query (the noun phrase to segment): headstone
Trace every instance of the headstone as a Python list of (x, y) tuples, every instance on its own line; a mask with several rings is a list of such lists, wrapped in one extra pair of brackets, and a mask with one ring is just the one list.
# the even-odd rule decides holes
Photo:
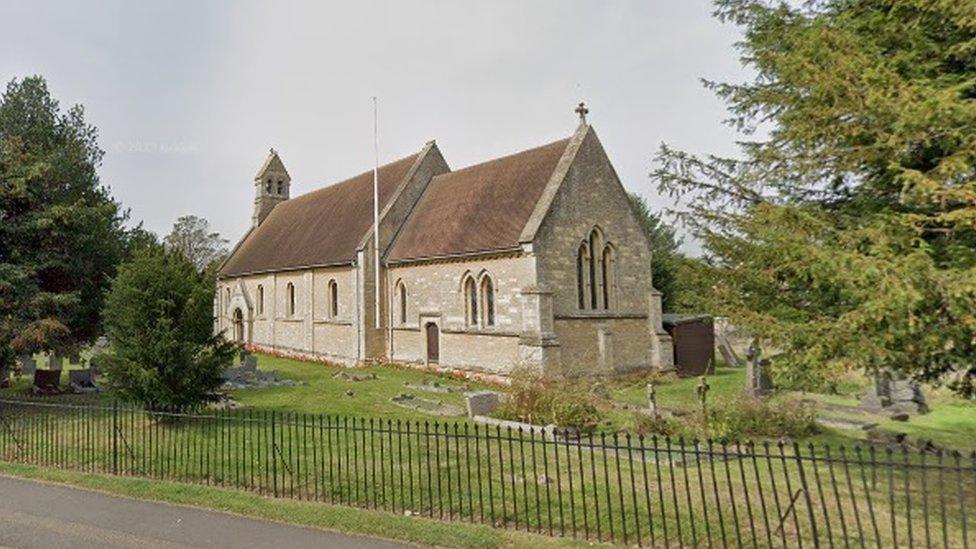
[(478, 391), (465, 393), (466, 404), (469, 417), (489, 415), (501, 403), (501, 394), (494, 391)]
[(59, 371), (63, 369), (63, 357), (55, 353), (49, 355), (48, 369), (50, 370)]
[(244, 357), (243, 364), (244, 369), (253, 371), (257, 369), (257, 358), (254, 354), (249, 354)]
[(879, 412), (891, 405), (890, 392), (890, 374), (887, 372), (880, 372), (874, 375), (873, 383), (867, 394), (862, 398), (861, 407), (866, 410), (875, 412)]
[(919, 383), (910, 379), (895, 379), (889, 371), (882, 371), (874, 375), (874, 382), (871, 388), (861, 401), (861, 409), (877, 413), (890, 413), (895, 416), (903, 417), (904, 413), (913, 414), (924, 413), (928, 411), (927, 405)]
[(28, 376), (28, 375), (32, 376), (36, 370), (36, 362), (32, 355), (28, 354), (25, 354), (18, 357), (18, 361), (21, 372), (21, 375)]
[(745, 391), (746, 395), (753, 397), (761, 397), (770, 394), (774, 389), (771, 377), (769, 373), (769, 361), (761, 358), (761, 350), (759, 346), (758, 341), (754, 340), (747, 353), (746, 384)]
[(706, 376), (700, 376), (700, 382), (696, 389), (696, 390), (700, 405), (703, 411), (705, 410), (707, 401), (707, 394), (710, 389)]
[(95, 393), (100, 390), (95, 383), (95, 373), (90, 369), (76, 370), (69, 371), (69, 385), (72, 391), (79, 394), (86, 393)]

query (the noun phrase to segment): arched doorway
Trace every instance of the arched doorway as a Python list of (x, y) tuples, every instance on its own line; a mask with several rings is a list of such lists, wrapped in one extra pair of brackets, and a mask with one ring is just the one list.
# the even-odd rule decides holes
[(244, 320), (242, 311), (240, 308), (236, 308), (233, 313), (233, 317), (234, 341), (238, 343), (245, 343)]
[(436, 323), (430, 322), (425, 325), (427, 354), (427, 362), (430, 364), (437, 364), (439, 361), (439, 330)]

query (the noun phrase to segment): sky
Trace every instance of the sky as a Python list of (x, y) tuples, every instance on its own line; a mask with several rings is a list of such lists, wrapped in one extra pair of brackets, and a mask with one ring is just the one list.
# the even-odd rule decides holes
[(253, 177), (272, 146), (278, 150), (292, 178), (292, 197), (371, 169), (373, 161), (372, 96), (378, 96), (380, 162), (413, 154), (433, 138), (454, 170), (569, 136), (577, 126), (576, 103), (585, 100), (596, 130), (626, 188), (644, 195), (654, 210), (668, 209), (672, 200), (658, 195), (649, 175), (661, 142), (695, 153), (734, 154), (735, 132), (721, 122), (727, 116), (722, 102), (701, 85), (701, 79), (738, 82), (748, 78), (733, 46), (739, 31), (711, 17), (712, 6), (704, 0), (584, 1), (405, 1), (375, 2), (119, 1), (63, 2), (4, 0), (0, 5), (0, 80), (42, 75), (63, 107), (82, 103), (106, 153), (100, 172), (101, 180), (130, 212), (132, 221), (164, 236), (179, 216), (191, 214), (207, 218), (214, 228), (234, 243), (248, 228), (253, 205)]

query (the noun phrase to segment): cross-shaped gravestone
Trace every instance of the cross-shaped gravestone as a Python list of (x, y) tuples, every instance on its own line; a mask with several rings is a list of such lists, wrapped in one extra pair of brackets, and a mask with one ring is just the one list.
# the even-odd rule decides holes
[(703, 411), (706, 408), (707, 394), (710, 388), (706, 376), (700, 376), (700, 381), (697, 387), (697, 393), (699, 401)]
[(647, 383), (647, 393), (649, 408), (651, 414), (655, 415), (657, 414), (656, 397), (656, 389), (654, 383)]

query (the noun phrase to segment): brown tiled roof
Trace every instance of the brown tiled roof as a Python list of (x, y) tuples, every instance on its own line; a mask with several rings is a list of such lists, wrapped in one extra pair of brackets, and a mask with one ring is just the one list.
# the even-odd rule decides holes
[[(220, 270), (221, 276), (233, 276), (242, 274), (353, 261), (359, 244), (371, 227), (373, 221), (372, 210), (373, 172), (370, 170), (352, 178), (278, 204), (260, 225), (249, 233)], [(416, 154), (379, 167), (380, 209), (384, 207), (417, 159)]]
[(387, 257), (390, 262), (430, 258), (513, 248), (519, 245), (519, 237), (565, 150), (569, 140), (564, 139), (553, 143), (434, 177), (394, 243)]

